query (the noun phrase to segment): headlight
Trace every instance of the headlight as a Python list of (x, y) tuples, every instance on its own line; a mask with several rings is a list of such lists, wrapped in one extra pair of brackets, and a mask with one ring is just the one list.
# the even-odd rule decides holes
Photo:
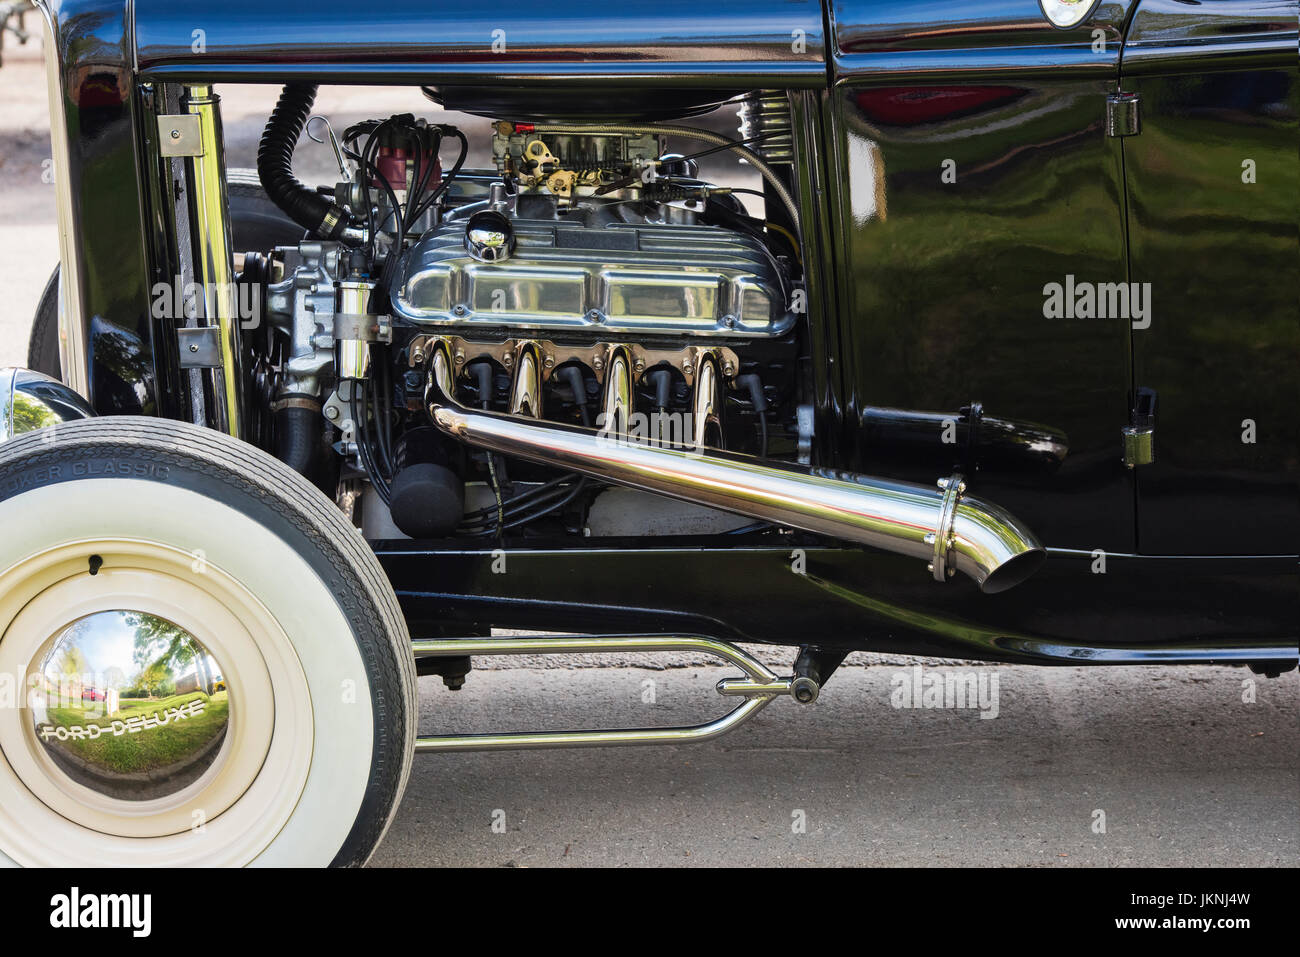
[(1077, 26), (1088, 18), (1099, 4), (1101, 0), (1039, 0), (1039, 5), (1048, 21), (1058, 28), (1067, 29)]

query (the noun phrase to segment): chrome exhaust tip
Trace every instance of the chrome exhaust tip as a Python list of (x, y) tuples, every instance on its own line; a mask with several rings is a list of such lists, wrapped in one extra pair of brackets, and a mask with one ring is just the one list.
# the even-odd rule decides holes
[(973, 499), (962, 498), (958, 503), (952, 527), (952, 543), (953, 567), (975, 580), (984, 594), (995, 594), (1013, 588), (1033, 575), (1046, 559), (1046, 551), (1030, 531), (999, 506)]
[(444, 397), (451, 383), (446, 372), (434, 375), (438, 388), (430, 388), (429, 411), (435, 425), (456, 440), (481, 448), (569, 470), (621, 485), (926, 560), (934, 579), (945, 582), (960, 570), (990, 594), (1010, 589), (1030, 576), (1045, 559), (1045, 551), (1030, 530), (1001, 508), (965, 496), (966, 485), (958, 474), (938, 481), (935, 487), (775, 462), (735, 454), (640, 443), (623, 436), (566, 425), (472, 410)]

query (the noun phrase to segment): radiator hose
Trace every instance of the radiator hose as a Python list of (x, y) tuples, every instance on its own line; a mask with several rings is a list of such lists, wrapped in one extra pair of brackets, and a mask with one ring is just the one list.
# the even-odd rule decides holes
[(310, 478), (316, 461), (320, 432), (320, 405), (314, 398), (306, 396), (292, 396), (275, 411), (276, 457), (298, 472)]
[(291, 218), (318, 239), (339, 239), (350, 223), (350, 213), (298, 180), (292, 173), (292, 159), (296, 143), (311, 113), (317, 90), (317, 85), (289, 84), (284, 87), (260, 140), (257, 158), (257, 168), (261, 184), (272, 201)]

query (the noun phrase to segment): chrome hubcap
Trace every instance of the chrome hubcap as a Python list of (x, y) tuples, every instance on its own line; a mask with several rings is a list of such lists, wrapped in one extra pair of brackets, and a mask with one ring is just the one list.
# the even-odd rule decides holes
[(128, 801), (144, 801), (170, 797), (196, 782), (216, 761), (231, 724), (231, 702), (223, 670), (211, 652), (186, 629), (159, 615), (133, 610), (104, 610), (77, 619), (50, 638), (34, 657), (27, 683), (35, 741), (62, 775), (104, 797)]

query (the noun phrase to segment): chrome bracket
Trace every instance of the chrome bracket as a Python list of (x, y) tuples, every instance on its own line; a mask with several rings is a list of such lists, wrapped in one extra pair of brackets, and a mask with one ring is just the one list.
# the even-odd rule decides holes
[(1123, 448), (1123, 460), (1126, 467), (1132, 469), (1140, 465), (1149, 465), (1155, 461), (1154, 446), (1155, 420), (1157, 396), (1153, 389), (1142, 387), (1137, 390), (1135, 405), (1131, 412), (1131, 423), (1122, 430)]
[(811, 464), (812, 460), (812, 446), (815, 433), (815, 407), (811, 404), (801, 404), (796, 409), (796, 419), (798, 431), (797, 457), (799, 462), (806, 465)]
[(217, 325), (193, 328), (183, 328), (177, 329), (179, 345), (179, 366), (183, 369), (222, 369), (221, 330)]
[(715, 686), (720, 695), (744, 698), (741, 704), (723, 716), (705, 724), (681, 727), (464, 734), (417, 737), (413, 748), (418, 753), (511, 750), (694, 743), (719, 737), (749, 720), (778, 696), (790, 696), (798, 701), (811, 701), (817, 696), (795, 695), (796, 677), (780, 677), (756, 659), (728, 643), (700, 636), (625, 635), (617, 636), (579, 636), (428, 639), (411, 642), (415, 658), (449, 656), (697, 651), (712, 655), (740, 667), (745, 677), (724, 678)]
[(204, 152), (201, 131), (201, 117), (197, 114), (157, 115), (159, 139), (159, 152), (162, 157), (201, 157)]
[(216, 400), (213, 405), (213, 426), (237, 438), (242, 437), (244, 400), (240, 323), (234, 293), (234, 271), (219, 98), (206, 83), (186, 86), (182, 102), (188, 121), (179, 116), (167, 116), (159, 126), (161, 141), (178, 151), (162, 155), (185, 156), (192, 178), (188, 200), (191, 229), (196, 251), (195, 270), (207, 296), (204, 325), (219, 328), (220, 365), (210, 376)]
[(1127, 469), (1132, 469), (1140, 465), (1148, 465), (1154, 463), (1154, 429), (1148, 426), (1128, 426), (1122, 429), (1123, 453), (1123, 461)]

